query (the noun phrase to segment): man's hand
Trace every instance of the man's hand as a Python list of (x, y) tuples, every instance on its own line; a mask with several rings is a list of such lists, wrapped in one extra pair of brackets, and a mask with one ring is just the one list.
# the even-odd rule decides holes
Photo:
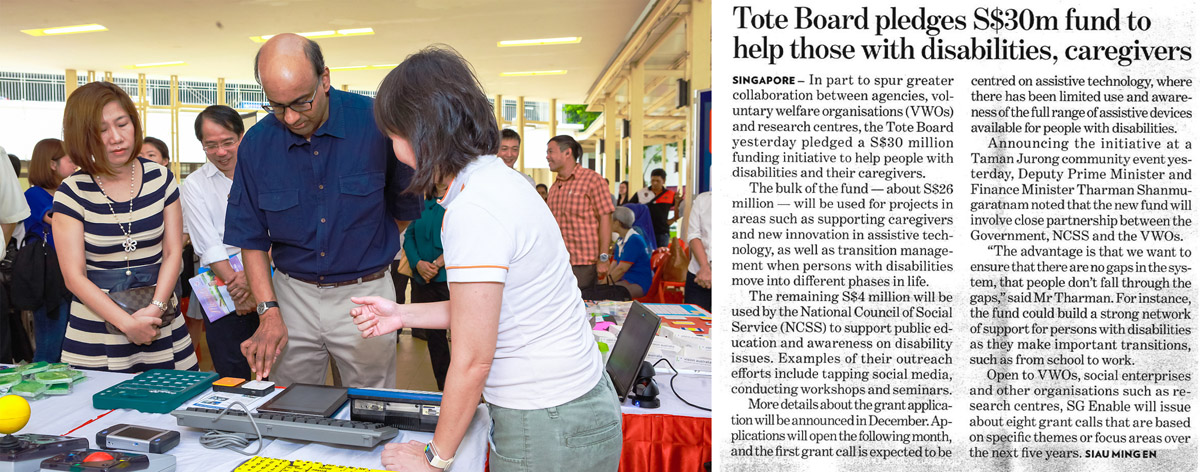
[(422, 260), (417, 262), (417, 269), (419, 274), (428, 282), (437, 276), (439, 268), (431, 262)]
[(596, 263), (597, 277), (598, 280), (603, 280), (607, 275), (609, 271), (609, 261), (599, 261)]
[(441, 472), (442, 469), (433, 468), (426, 459), (424, 452), (426, 444), (416, 441), (409, 441), (405, 443), (387, 443), (381, 457), (381, 463), (388, 470), (399, 471)]
[(376, 296), (352, 297), (351, 301), (359, 306), (351, 309), (350, 314), (364, 339), (382, 335), (397, 331), (405, 327), (404, 318), (400, 305), (391, 300)]
[(241, 344), (241, 350), (257, 380), (261, 380), (269, 376), (272, 366), (288, 341), (287, 329), (281, 318), (280, 309), (273, 307), (260, 317), (260, 325), (252, 337)]
[(701, 267), (695, 276), (695, 281), (697, 285), (703, 288), (711, 289), (711, 269), (708, 267)]
[(151, 305), (143, 308), (134, 313), (130, 318), (126, 318), (122, 326), (117, 326), (125, 335), (130, 342), (136, 345), (149, 345), (158, 337), (159, 333), (158, 327), (162, 324), (161, 316), (162, 312), (158, 308)]
[(241, 305), (249, 301), (252, 296), (247, 279), (244, 272), (234, 272), (234, 275), (228, 280), (224, 281), (229, 293), (237, 304)]

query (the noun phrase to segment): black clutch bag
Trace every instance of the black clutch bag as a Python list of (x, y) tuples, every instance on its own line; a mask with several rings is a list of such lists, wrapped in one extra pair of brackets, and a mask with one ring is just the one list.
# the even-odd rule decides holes
[[(107, 296), (130, 315), (143, 308), (151, 305), (154, 296), (155, 286), (147, 286), (121, 291), (108, 292)], [(162, 322), (161, 326), (168, 326), (178, 314), (176, 297), (173, 293), (166, 303), (168, 309), (161, 316)], [(107, 331), (111, 334), (125, 334), (113, 324), (106, 322)]]

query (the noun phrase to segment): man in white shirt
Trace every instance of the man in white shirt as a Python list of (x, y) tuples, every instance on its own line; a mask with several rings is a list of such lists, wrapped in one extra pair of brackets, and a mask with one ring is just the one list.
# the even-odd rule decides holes
[(705, 192), (696, 196), (693, 200), (688, 222), (687, 238), (691, 255), (685, 287), (685, 303), (698, 305), (711, 312), (711, 285), (712, 281), (711, 266), (711, 250), (710, 246), (712, 226), (711, 213), (711, 192)]
[(231, 107), (216, 105), (209, 107), (199, 114), (195, 122), (195, 132), (204, 149), (208, 162), (190, 175), (183, 184), (181, 190), (185, 227), (202, 265), (213, 271), (226, 285), (237, 306), (237, 312), (212, 321), (205, 314), (206, 337), (215, 370), (223, 377), (251, 378), (251, 370), (240, 348), (241, 343), (252, 336), (258, 327), (258, 317), (254, 313), (254, 302), (244, 272), (235, 270), (228, 257), (239, 254), (239, 248), (223, 244), (227, 203), (237, 160), (237, 149), (245, 129), (240, 114)]
[[(507, 128), (501, 131), (501, 144), (497, 154), (508, 167), (516, 170), (514, 166), (520, 154), (521, 138), (517, 132)], [(521, 173), (522, 176), (528, 181), (531, 186), (536, 186), (534, 179), (527, 174)]]
[[(17, 225), (23, 222), (31, 214), (22, 190), (19, 179), (12, 166), (7, 161), (0, 165), (0, 238), (0, 259), (4, 259), (6, 252), (6, 247)], [(0, 156), (7, 158), (7, 152), (0, 146)]]

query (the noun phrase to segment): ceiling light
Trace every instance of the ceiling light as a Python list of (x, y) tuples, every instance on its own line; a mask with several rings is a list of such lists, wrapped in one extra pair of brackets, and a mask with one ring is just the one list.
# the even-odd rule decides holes
[(330, 67), (330, 71), (347, 71), (366, 70), (389, 69), (394, 68), (400, 64), (380, 64), (378, 65), (370, 65), (352, 66)]
[(582, 38), (580, 37), (562, 37), (560, 38), (548, 38), (540, 39), (518, 40), (513, 40), (499, 41), (496, 45), (500, 47), (529, 46), (544, 45), (569, 44), (575, 44), (581, 42)]
[(547, 70), (545, 71), (533, 71), (511, 72), (503, 72), (499, 75), (502, 77), (510, 77), (533, 76), (563, 75), (567, 73), (567, 70)]
[[(330, 30), (296, 33), (301, 36), (311, 39), (316, 39), (340, 37), (358, 36), (367, 35), (374, 35), (373, 28), (354, 28), (352, 29)], [(269, 35), (250, 37), (251, 40), (257, 43), (262, 43), (277, 35)]]
[(176, 65), (186, 65), (185, 61), (171, 61), (169, 62), (147, 63), (142, 64), (128, 65), (124, 66), (125, 68), (130, 69), (136, 69), (149, 68), (169, 66)]
[(44, 36), (80, 33), (107, 31), (108, 29), (102, 25), (96, 24), (81, 25), (23, 30), (20, 32), (33, 36)]

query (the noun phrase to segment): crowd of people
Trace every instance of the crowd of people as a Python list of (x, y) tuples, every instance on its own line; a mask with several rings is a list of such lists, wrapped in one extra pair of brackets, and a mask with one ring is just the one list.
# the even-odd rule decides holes
[[(398, 329), (423, 328), (438, 388), (445, 391), (437, 433), (429, 444), (390, 444), (382, 460), (390, 468), (449, 465), (482, 394), (494, 420), (492, 468), (508, 471), (506, 464), (544, 471), (571, 460), (585, 470), (614, 470), (621, 443), (619, 408), (587, 323), (583, 301), (591, 292), (625, 300), (646, 296), (651, 284), (650, 250), (669, 245), (670, 227), (683, 211), (678, 191), (665, 187), (666, 173), (656, 168), (649, 187), (633, 195), (609, 193), (609, 181), (579, 163), (583, 149), (571, 136), (556, 136), (547, 143), (546, 158), (557, 178), (548, 187), (513, 169), (522, 144), (519, 133), (499, 127), (470, 65), (453, 50), (432, 47), (410, 56), (382, 81), (376, 100), (332, 88), (319, 45), (298, 35), (282, 34), (266, 42), (255, 57), (255, 76), (267, 96), (266, 117), (247, 131), (237, 110), (216, 104), (195, 119), (195, 134), (208, 160), (179, 185), (169, 168), (168, 145), (144, 134), (134, 103), (120, 87), (103, 81), (79, 86), (66, 100), (62, 139), (44, 139), (35, 146), (28, 170), (30, 187), (21, 194), (18, 168), (0, 165), (0, 228), (6, 244), (21, 225), (20, 244), (55, 254), (40, 261), (49, 275), (34, 315), (35, 360), (62, 361), (81, 368), (135, 373), (155, 368), (197, 370), (199, 365), (185, 318), (202, 318), (214, 369), (222, 376), (269, 379), (280, 385), (325, 383), (331, 361), (340, 385), (394, 388)], [(214, 272), (236, 304), (231, 314), (209, 321), (193, 298), (184, 312), (182, 286), (192, 274), (182, 269), (186, 244), (201, 268)], [(689, 226), (692, 265), (687, 280), (687, 298), (710, 308), (708, 193), (696, 197)], [(564, 448), (556, 438), (587, 437), (588, 447)], [(406, 304), (402, 280), (411, 281), (411, 299)]]

